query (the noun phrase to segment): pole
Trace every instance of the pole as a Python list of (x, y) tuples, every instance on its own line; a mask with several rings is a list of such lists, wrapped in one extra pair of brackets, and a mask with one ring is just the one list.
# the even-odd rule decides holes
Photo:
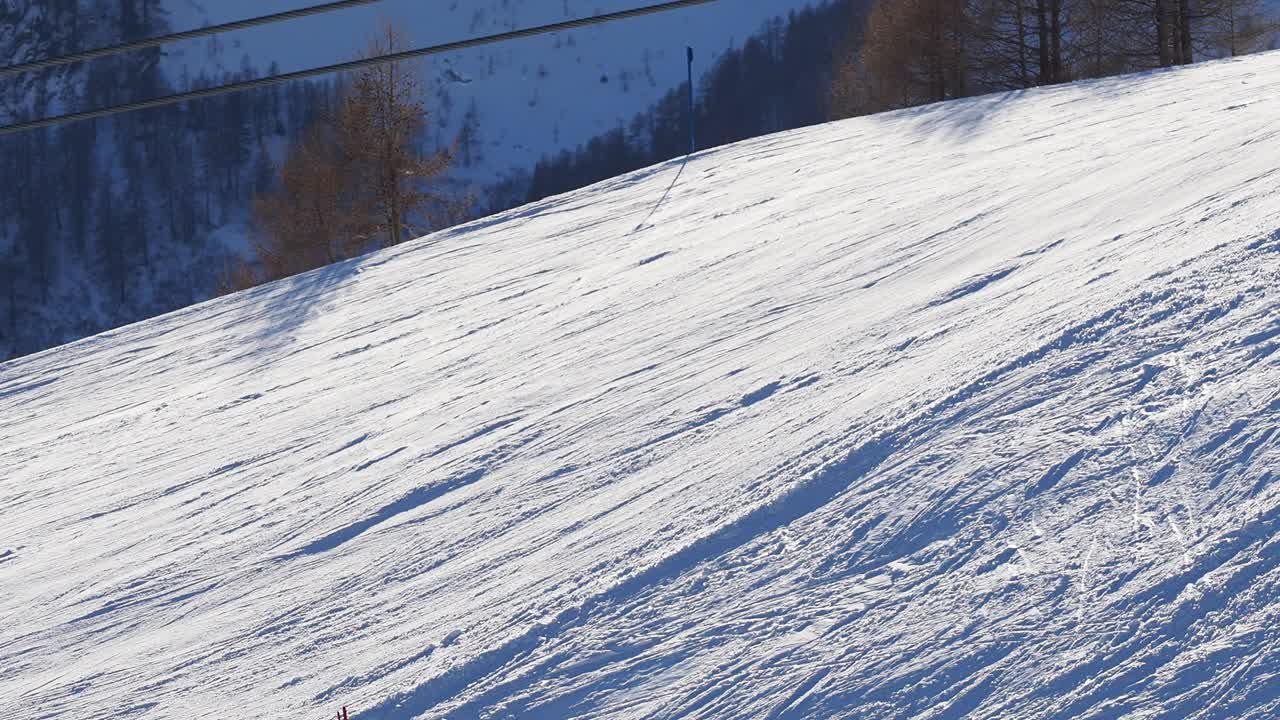
[(687, 47), (688, 71), (688, 90), (689, 112), (690, 144), (690, 154), (696, 153), (696, 120), (692, 71), (692, 66), (694, 58), (694, 52), (692, 47)]

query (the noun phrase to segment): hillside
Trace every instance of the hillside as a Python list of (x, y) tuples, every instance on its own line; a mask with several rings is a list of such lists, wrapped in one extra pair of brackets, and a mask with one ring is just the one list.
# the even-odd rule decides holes
[[(270, 151), (297, 137), (316, 114), (317, 100), (330, 92), (319, 82), (302, 82), (169, 107), (0, 137), (0, 175), (10, 181), (0, 185), (0, 360), (24, 355), (204, 300), (213, 294), (229, 254), (243, 252), (249, 241), (242, 225), (254, 193), (272, 182)], [(259, 76), (251, 66), (239, 67), (234, 75), (190, 73), (173, 82), (161, 71), (162, 55), (153, 49), (35, 73), (0, 77), (0, 114), (6, 122), (145, 99), (196, 86), (202, 87)], [(168, 32), (168, 15), (152, 0), (22, 0), (0, 5), (0, 57), (29, 61)]]
[(1280, 106), (1280, 53), (1242, 60), (940, 104), (759, 138), (638, 172), (363, 258), (190, 308), (0, 366), (0, 695), (27, 718), (322, 718), (346, 704), (356, 718), (1268, 718), (1280, 713), (1280, 482), (1279, 174), (1271, 147)]
[[(216, 294), (230, 268), (255, 256), (254, 197), (275, 185), (288, 150), (335, 99), (334, 78), (321, 78), (0, 139), (0, 174), (14, 181), (0, 186), (0, 360), (11, 359), (202, 301)], [(527, 201), (540, 158), (596, 140), (603, 130), (625, 137), (627, 161), (590, 168), (586, 178), (610, 177), (673, 155), (661, 142), (664, 131), (678, 130), (680, 150), (686, 147), (685, 44), (697, 47), (698, 91), (716, 97), (718, 62), (754, 42), (770, 49), (770, 67), (752, 66), (786, 94), (756, 83), (753, 102), (795, 105), (795, 113), (773, 113), (773, 124), (750, 123), (750, 135), (814, 122), (830, 91), (830, 52), (789, 53), (777, 39), (790, 36), (793, 11), (811, 6), (810, 0), (765, 0), (746, 4), (709, 6), (436, 56), (420, 64), (431, 120), (421, 141), (425, 149), (455, 147), (454, 162), (438, 193), (453, 200), (468, 220)], [(383, 19), (393, 21), (408, 44), (425, 45), (632, 7), (628, 1), (458, 0), (447, 4), (388, 0), (362, 7), (37, 73), (0, 78), (0, 116), (13, 120), (116, 104), (339, 62), (356, 56)], [(303, 6), (306, 0), (17, 0), (0, 4), (0, 56), (27, 61)], [(802, 15), (844, 41), (850, 2), (841, 1)], [(544, 190), (584, 186), (577, 173), (540, 173)], [(651, 117), (654, 99), (680, 95), (675, 117)], [(702, 108), (737, 113), (743, 104), (703, 98)], [(809, 32), (799, 44), (821, 46)]]
[[(700, 76), (718, 55), (760, 31), (763, 24), (817, 3), (813, 0), (754, 0), (729, 6), (703, 6), (609, 25), (494, 45), (430, 58), (424, 64), (439, 145), (448, 145), (469, 122), (477, 135), (466, 164), (455, 168), (458, 177), (486, 186), (514, 170), (530, 171), (538, 160), (622, 125), (686, 80), (685, 45), (698, 47), (697, 70)], [(423, 3), (417, 0), (386, 0), (375, 5), (234, 34), (230, 60), (236, 63), (244, 52), (262, 66), (275, 61), (285, 71), (340, 62), (359, 53), (382, 19), (393, 21), (413, 47), (639, 7), (631, 0), (458, 0), (448, 3)], [(240, 0), (194, 3), (189, 0), (167, 0), (176, 25), (192, 27), (305, 6), (302, 0)], [(166, 63), (175, 75), (183, 65), (201, 69), (207, 61), (198, 47), (177, 47)], [(285, 40), (300, 34), (312, 40), (303, 44)]]

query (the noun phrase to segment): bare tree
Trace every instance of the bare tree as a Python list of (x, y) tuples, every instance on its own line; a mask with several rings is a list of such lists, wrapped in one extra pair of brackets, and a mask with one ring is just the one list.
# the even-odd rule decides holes
[(971, 6), (973, 33), (969, 56), (970, 69), (973, 74), (974, 89), (984, 91), (1028, 88), (1037, 84), (1036, 58), (1039, 44), (1034, 39), (1036, 32), (1036, 7), (1025, 0), (975, 0)]
[(1071, 39), (1069, 46), (1072, 60), (1071, 67), (1074, 76), (1095, 78), (1113, 75), (1124, 72), (1133, 65), (1127, 53), (1125, 37), (1132, 32), (1145, 33), (1145, 27), (1136, 29), (1129, 27), (1117, 17), (1117, 0), (1076, 0), (1068, 5), (1065, 25), (1070, 29)]
[[(390, 246), (406, 240), (406, 231), (417, 232), (457, 220), (459, 207), (434, 189), (451, 162), (450, 149), (426, 155), (420, 149), (428, 118), (420, 76), (421, 69), (412, 63), (392, 62), (375, 65), (356, 74), (344, 90), (336, 111), (322, 116), (289, 151), (277, 185), (256, 197), (255, 219), (260, 236), (256, 245), (267, 279), (280, 278), (329, 264), (364, 250), (372, 244)], [(379, 57), (404, 49), (405, 41), (389, 22), (372, 39), (363, 57)], [(231, 280), (244, 278), (241, 272)]]
[[(410, 62), (388, 62), (365, 69), (357, 75), (340, 111), (339, 126), (343, 146), (348, 150), (361, 185), (371, 197), (375, 228), (381, 240), (388, 246), (403, 242), (406, 228), (418, 230), (412, 223), (422, 219), (433, 225), (438, 218), (431, 217), (433, 205), (444, 201), (443, 197), (433, 191), (432, 185), (450, 166), (452, 152), (448, 149), (427, 156), (419, 150), (429, 115), (424, 102), (420, 67)], [(403, 35), (390, 23), (386, 23), (370, 41), (363, 57), (378, 57), (404, 50), (406, 45)]]
[(916, 105), (965, 96), (969, 89), (970, 22), (964, 0), (880, 0), (869, 12), (862, 35), (865, 39), (856, 60), (846, 60), (836, 75), (832, 101), (833, 113), (858, 114)]
[(291, 148), (281, 171), (281, 180), (277, 189), (259, 196), (255, 203), (255, 220), (261, 234), (256, 248), (268, 279), (277, 279), (335, 262), (357, 247), (360, 241), (370, 233), (368, 214), (370, 206), (358, 184), (353, 161), (324, 124), (318, 123), (309, 128), (300, 142)]
[(1205, 44), (1203, 52), (1207, 55), (1232, 57), (1266, 49), (1268, 40), (1276, 34), (1278, 24), (1268, 16), (1261, 0), (1213, 0), (1212, 4), (1203, 8), (1206, 17)]

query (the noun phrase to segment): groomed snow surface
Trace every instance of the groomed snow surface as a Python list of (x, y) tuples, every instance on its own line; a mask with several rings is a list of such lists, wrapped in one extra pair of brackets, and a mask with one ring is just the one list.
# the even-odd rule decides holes
[(1280, 712), (1280, 279), (1280, 53), (1174, 71), (961, 101), (786, 133), (700, 154), (373, 255), (0, 366), (0, 697), (9, 712), (34, 718), (316, 718), (348, 705), (354, 718), (1273, 718)]

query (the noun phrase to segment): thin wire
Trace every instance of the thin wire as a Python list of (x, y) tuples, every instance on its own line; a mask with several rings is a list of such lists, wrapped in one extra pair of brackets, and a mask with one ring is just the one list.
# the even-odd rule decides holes
[(105, 47), (57, 57), (9, 66), (0, 67), (0, 76), (28, 72), (110, 56), (192, 39), (340, 10), (380, 2), (384, 0), (341, 0), (299, 9), (187, 31), (149, 38), (114, 46)]
[(347, 62), (265, 78), (240, 82), (94, 110), (67, 114), (0, 127), (0, 135), (4, 135), (56, 125), (94, 119), (122, 113), (160, 107), (189, 101), (325, 75), (407, 60), (505, 41), (578, 28), (711, 3), (719, 0), (676, 0), (633, 9), (491, 35)]

